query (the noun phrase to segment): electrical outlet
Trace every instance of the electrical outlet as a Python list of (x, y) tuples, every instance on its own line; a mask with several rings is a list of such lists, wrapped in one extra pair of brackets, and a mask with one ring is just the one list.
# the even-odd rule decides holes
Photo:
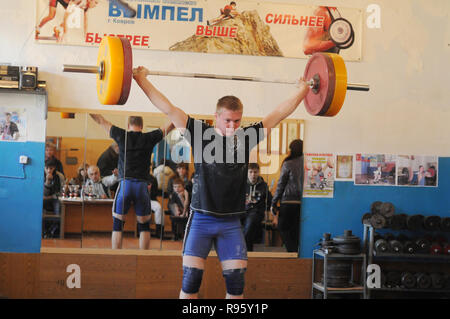
[(28, 164), (28, 157), (24, 155), (21, 155), (19, 159), (19, 163), (22, 164)]

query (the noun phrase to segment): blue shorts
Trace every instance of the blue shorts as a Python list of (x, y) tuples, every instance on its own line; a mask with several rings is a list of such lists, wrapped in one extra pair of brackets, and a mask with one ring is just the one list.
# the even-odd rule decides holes
[(148, 184), (147, 182), (138, 180), (121, 180), (117, 189), (116, 192), (112, 209), (112, 212), (118, 214), (122, 215), (126, 215), (132, 204), (134, 204), (135, 211), (137, 216), (145, 216), (150, 215), (151, 211), (150, 201), (150, 197), (147, 186)]
[(216, 252), (220, 261), (229, 260), (247, 260), (247, 250), (245, 241), (239, 216), (233, 216), (217, 217), (196, 212), (192, 212), (187, 223), (183, 247), (183, 256), (194, 256), (206, 259), (214, 243)]

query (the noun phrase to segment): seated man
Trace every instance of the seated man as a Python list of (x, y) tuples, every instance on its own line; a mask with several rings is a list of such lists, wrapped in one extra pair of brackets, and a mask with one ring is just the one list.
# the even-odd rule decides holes
[(242, 219), (244, 230), (243, 230), (247, 248), (247, 251), (253, 251), (253, 243), (261, 242), (262, 230), (262, 222), (265, 216), (265, 212), (270, 206), (272, 200), (272, 196), (268, 188), (268, 185), (260, 175), (260, 166), (256, 163), (249, 163), (248, 168), (248, 176), (246, 190), (246, 204), (245, 208), (246, 212)]
[[(44, 210), (52, 212), (56, 215), (60, 215), (61, 207), (58, 197), (61, 190), (62, 185), (64, 185), (64, 178), (61, 174), (56, 171), (57, 164), (55, 158), (50, 158), (45, 161), (44, 178), (43, 206)], [(59, 231), (59, 223), (51, 223), (44, 224), (43, 231), (44, 238), (50, 237), (54, 237)]]
[(179, 238), (184, 236), (184, 228), (186, 224), (189, 213), (189, 203), (190, 205), (189, 195), (187, 191), (184, 187), (184, 182), (179, 178), (175, 178), (173, 181), (173, 185), (174, 193), (170, 194), (169, 201), (168, 205), (171, 213), (171, 218), (173, 230), (175, 237), (175, 241)]
[(85, 195), (91, 196), (102, 199), (111, 198), (111, 193), (109, 187), (114, 184), (117, 183), (118, 179), (117, 172), (108, 176), (101, 178), (100, 176), (100, 172), (99, 168), (95, 165), (91, 165), (88, 169), (88, 179), (85, 184), (85, 188), (84, 191)]

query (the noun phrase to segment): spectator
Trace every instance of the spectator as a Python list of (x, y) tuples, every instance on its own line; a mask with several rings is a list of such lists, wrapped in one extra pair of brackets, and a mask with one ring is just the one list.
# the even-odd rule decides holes
[[(45, 161), (44, 178), (43, 207), (45, 211), (49, 211), (54, 213), (54, 215), (60, 215), (61, 208), (61, 204), (58, 198), (61, 190), (61, 186), (64, 185), (64, 178), (61, 174), (56, 171), (56, 166), (57, 164), (54, 158), (50, 158)], [(43, 234), (44, 238), (53, 237), (57, 235), (60, 231), (59, 227), (59, 223), (51, 222), (43, 224)]]
[(184, 230), (187, 220), (189, 213), (189, 207), (190, 201), (189, 194), (184, 187), (184, 182), (179, 178), (173, 178), (173, 186), (174, 192), (170, 194), (169, 201), (168, 205), (172, 216), (171, 215), (172, 226), (174, 230), (175, 240), (184, 236)]
[[(300, 140), (294, 140), (289, 144), (290, 153), (283, 163), (275, 194), (272, 200), (271, 210), (274, 217), (273, 223), (278, 227), (280, 234), (288, 252), (298, 252), (301, 205), (303, 189), (304, 162), (303, 153), (303, 142)], [(281, 204), (279, 210), (276, 204), (280, 201)]]
[(109, 187), (114, 184), (117, 183), (118, 179), (117, 172), (108, 176), (101, 178), (99, 168), (95, 165), (91, 165), (88, 169), (88, 179), (85, 184), (85, 188), (84, 193), (88, 195), (93, 197), (102, 199), (111, 198), (111, 193)]
[(173, 193), (173, 182), (175, 178), (179, 178), (183, 181), (184, 185), (184, 187), (189, 194), (189, 196), (191, 196), (192, 190), (192, 183), (190, 179), (188, 178), (189, 172), (189, 167), (187, 163), (181, 163), (177, 164), (176, 169), (176, 175), (170, 179), (168, 185), (167, 189), (169, 194)]
[(45, 160), (52, 159), (54, 159), (56, 162), (56, 170), (65, 176), (62, 163), (55, 157), (56, 150), (56, 146), (52, 143), (51, 142), (47, 142), (46, 144), (45, 153)]
[(80, 187), (84, 185), (88, 177), (87, 175), (87, 171), (89, 167), (89, 164), (85, 163), (81, 165), (80, 165), (77, 170), (77, 175), (69, 181), (69, 185), (76, 185), (80, 186)]
[(268, 185), (260, 175), (260, 166), (256, 163), (249, 163), (248, 168), (248, 174), (246, 194), (246, 213), (242, 220), (244, 228), (243, 230), (248, 252), (249, 251), (253, 251), (253, 243), (261, 242), (262, 230), (262, 222), (264, 219), (266, 210), (269, 208), (272, 200), (272, 196), (268, 188)]
[(168, 187), (169, 181), (173, 176), (174, 178), (175, 174), (173, 170), (168, 166), (164, 165), (164, 162), (161, 162), (160, 165), (155, 168), (153, 172), (155, 177), (156, 177), (158, 184), (158, 195), (162, 195), (163, 192), (167, 194), (168, 192)]

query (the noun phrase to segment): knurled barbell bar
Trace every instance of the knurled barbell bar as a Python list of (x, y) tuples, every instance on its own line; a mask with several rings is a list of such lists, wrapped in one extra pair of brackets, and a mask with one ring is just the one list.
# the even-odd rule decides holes
[[(332, 117), (338, 114), (344, 102), (347, 90), (369, 91), (369, 86), (364, 84), (353, 84), (347, 83), (347, 73), (344, 61), (340, 55), (331, 53), (315, 53), (308, 60), (303, 77), (311, 88), (304, 100), (305, 107), (311, 115)], [(97, 74), (97, 95), (101, 104), (110, 105), (122, 105), (126, 103), (131, 86), (132, 74), (132, 49), (128, 39), (122, 37), (104, 36), (100, 44), (96, 66), (76, 65), (63, 65), (63, 72), (89, 73)], [(255, 77), (193, 73), (185, 73), (154, 71), (150, 71), (150, 75), (230, 80), (288, 84), (296, 84), (296, 81), (269, 80)]]

